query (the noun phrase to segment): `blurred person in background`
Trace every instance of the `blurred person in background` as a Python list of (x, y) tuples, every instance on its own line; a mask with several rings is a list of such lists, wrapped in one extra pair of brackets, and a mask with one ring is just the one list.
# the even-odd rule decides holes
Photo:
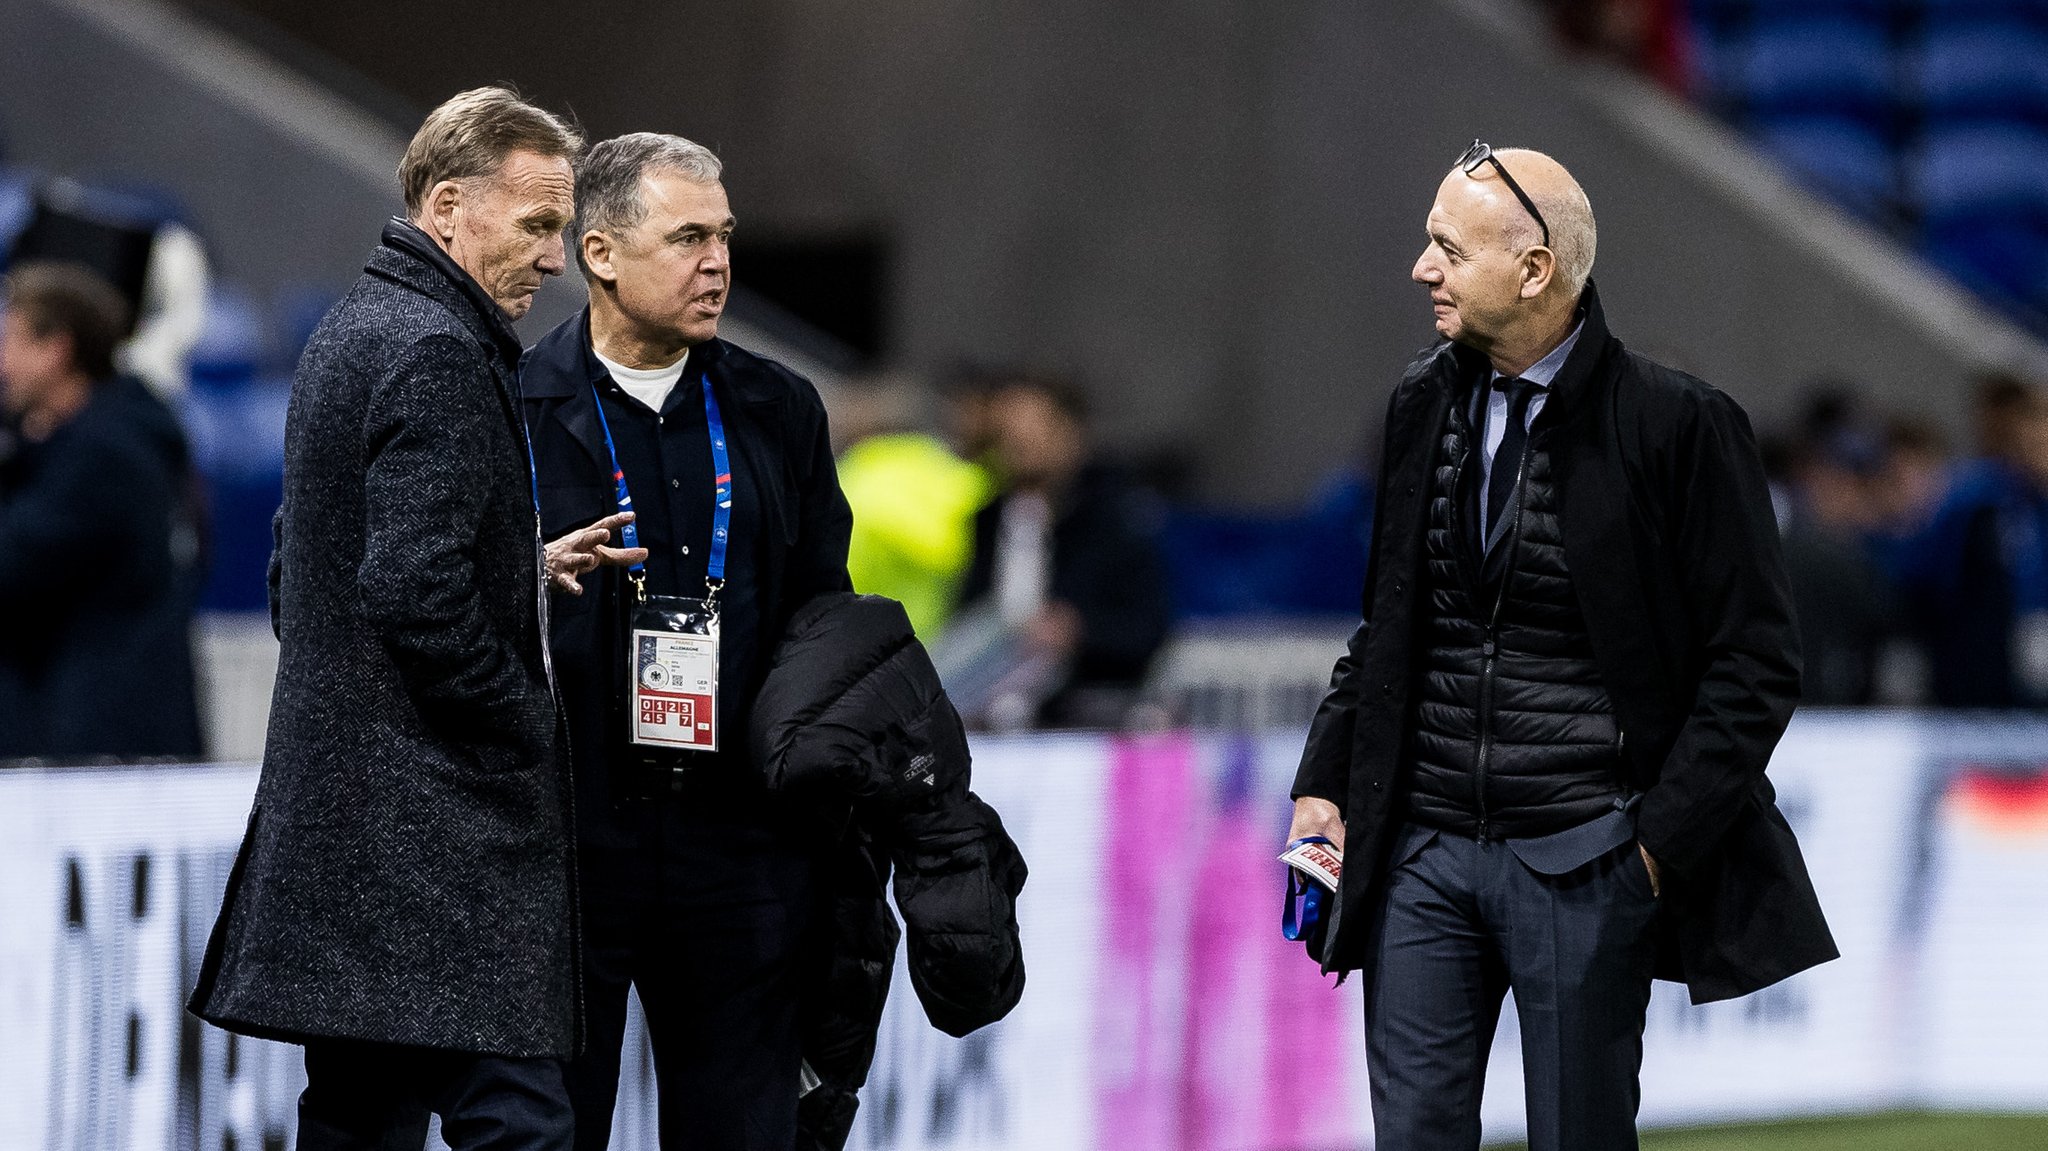
[(940, 377), (941, 434), (956, 455), (980, 467), (999, 480), (998, 464), (995, 456), (995, 435), (993, 400), (998, 387), (1014, 375), (1006, 369), (974, 363), (960, 363)]
[(987, 470), (956, 455), (943, 440), (922, 428), (933, 397), (909, 379), (890, 377), (861, 382), (847, 389), (835, 429), (848, 443), (838, 457), (839, 481), (854, 515), (847, 565), (856, 590), (901, 601), (917, 635), (928, 642), (936, 638), (953, 612), (974, 548), (974, 518), (991, 496), (992, 482)]
[(1597, 243), (1592, 209), (1578, 183), (1549, 156), (1474, 143), (1441, 183), (1413, 278), (1428, 290), (1440, 341), (1411, 365), (1390, 401), (1365, 613), (1313, 723), (1296, 780), (1291, 840), (1320, 834), (1349, 857), (1327, 934), (1308, 938), (1325, 971), (1363, 971), (1367, 1057), (1376, 1139), (1404, 1151), (1470, 1151), (1480, 1145), (1480, 1089), (1504, 994), (1512, 988), (1520, 1017), (1531, 1151), (1635, 1149), (1642, 1039), (1653, 974), (1686, 981), (1696, 1003), (1744, 995), (1836, 955), (1802, 859), (1763, 771), (1798, 699), (1799, 649), (1769, 496), (1747, 417), (1724, 393), (1625, 350), (1610, 333), (1590, 275)]
[(1976, 426), (1981, 456), (1960, 467), (1932, 520), (1911, 544), (1902, 565), (1908, 609), (1928, 648), (1932, 699), (1940, 706), (1967, 708), (2048, 708), (2048, 399), (2039, 383), (1996, 373), (1980, 380), (1976, 397)]
[(990, 389), (991, 459), (1004, 488), (976, 517), (974, 557), (962, 593), (963, 603), (976, 603), (1021, 637), (1023, 651), (1057, 669), (1042, 687), (1037, 721), (1052, 726), (1119, 727), (1136, 695), (1150, 661), (1167, 637), (1171, 621), (1168, 579), (1158, 539), (1163, 516), (1157, 501), (1089, 450), (1084, 400), (1065, 380), (1017, 373)]
[(1945, 499), (1955, 473), (1947, 437), (1934, 422), (1922, 416), (1893, 415), (1882, 423), (1883, 459), (1870, 486), (1877, 526), (1866, 538), (1866, 547), (1891, 597), (1891, 632), (1877, 666), (1872, 703), (1884, 706), (1924, 706), (1932, 700), (1932, 666), (1923, 627), (1917, 626), (1911, 606), (1910, 585), (1914, 548)]
[(566, 122), (501, 87), (461, 92), (428, 114), (398, 167), (407, 216), (388, 221), (362, 275), (316, 329), (296, 369), (286, 430), (284, 493), (270, 572), (272, 622), (281, 642), (268, 737), (251, 818), (192, 997), (193, 1012), (230, 1032), (303, 1044), (307, 1082), (298, 1110), (299, 1149), (420, 1148), (435, 1114), (452, 1149), (568, 1149), (573, 1126), (562, 1066), (581, 1036), (570, 784), (546, 642), (550, 587), (577, 593), (576, 576), (601, 562), (632, 562), (635, 552), (599, 550), (619, 516), (543, 545), (535, 480), (518, 408), (519, 341), (512, 328), (547, 276), (562, 273), (580, 136)]
[(1793, 447), (1789, 478), (1790, 508), (1781, 523), (1784, 557), (1800, 632), (1802, 702), (1822, 706), (1863, 706), (1876, 699), (1881, 664), (1899, 628), (1893, 588), (1872, 556), (1869, 541), (1882, 522), (1873, 489), (1883, 463), (1883, 445), (1877, 436), (1845, 415), (1837, 419), (1809, 421), (1809, 437)]
[[(600, 522), (617, 507), (635, 506), (644, 567), (598, 570), (555, 617), (550, 639), (573, 751), (585, 953), (577, 999), (586, 1009), (586, 1051), (567, 1068), (579, 1149), (601, 1151), (610, 1141), (630, 990), (637, 990), (654, 1056), (664, 1148), (791, 1148), (796, 1140), (801, 1056), (797, 1013), (822, 835), (807, 807), (768, 789), (752, 764), (747, 734), (753, 705), (793, 614), (819, 594), (846, 591), (850, 513), (835, 474), (824, 405), (810, 381), (717, 335), (732, 282), (733, 217), (715, 154), (672, 134), (636, 133), (597, 143), (578, 165), (575, 235), (589, 302), (528, 352), (521, 374), (548, 533)], [(635, 740), (628, 649), (642, 597), (704, 598), (712, 593), (720, 606), (711, 713), (716, 747), (653, 746)], [(720, 540), (719, 503), (731, 517)]]
[(0, 759), (32, 756), (59, 759), (199, 758), (203, 754), (191, 642), (194, 576), (191, 467), (182, 431), (168, 410), (135, 379), (117, 375), (113, 356), (128, 326), (128, 308), (113, 285), (80, 264), (31, 261), (16, 265), (6, 279), (0, 327), (0, 397), (6, 416), (0, 451), (0, 597), (8, 606), (0, 646)]
[(1925, 417), (1893, 416), (1885, 420), (1881, 431), (1883, 458), (1870, 486), (1876, 525), (1872, 537), (1873, 549), (1881, 568), (1895, 585), (1905, 577), (1906, 553), (1915, 537), (1924, 531), (1943, 502), (1954, 475), (1949, 442), (1941, 429)]

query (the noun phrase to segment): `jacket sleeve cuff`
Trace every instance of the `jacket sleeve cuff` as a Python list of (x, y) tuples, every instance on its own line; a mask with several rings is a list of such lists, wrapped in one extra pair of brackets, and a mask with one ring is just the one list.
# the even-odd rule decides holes
[(1654, 807), (1655, 789), (1645, 796), (1644, 810), (1637, 823), (1637, 840), (1656, 862), (1660, 869), (1682, 877), (1695, 874), (1711, 851), (1714, 841), (1686, 832), (1686, 823), (1663, 817)]
[(1343, 793), (1346, 789), (1327, 780), (1297, 778), (1290, 795), (1292, 799), (1298, 800), (1302, 798), (1318, 798), (1336, 805), (1340, 810), (1344, 808), (1347, 798)]

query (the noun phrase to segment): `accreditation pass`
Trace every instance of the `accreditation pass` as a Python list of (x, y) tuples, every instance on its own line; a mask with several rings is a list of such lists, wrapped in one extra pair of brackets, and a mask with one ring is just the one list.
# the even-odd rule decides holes
[(635, 651), (632, 743), (692, 750), (717, 750), (717, 635), (636, 629), (633, 633)]

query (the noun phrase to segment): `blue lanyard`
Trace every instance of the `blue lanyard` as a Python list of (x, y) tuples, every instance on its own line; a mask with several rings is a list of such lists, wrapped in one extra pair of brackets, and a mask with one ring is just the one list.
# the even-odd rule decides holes
[(530, 433), (522, 420), (520, 424), (523, 445), (529, 460), (529, 475), (533, 505), (536, 515), (537, 537), (540, 533), (539, 525), (543, 517), (538, 480), (537, 462), (531, 444)]
[[(1282, 915), (1282, 936), (1289, 941), (1302, 941), (1310, 938), (1322, 921), (1325, 903), (1334, 894), (1290, 865), (1286, 870), (1287, 883)], [(1291, 841), (1288, 845), (1289, 850), (1302, 844), (1312, 842), (1330, 845), (1331, 841), (1325, 836), (1310, 836)]]
[(713, 595), (723, 586), (726, 567), (733, 496), (733, 483), (726, 437), (720, 410), (707, 374), (701, 379), (714, 468), (714, 502), (711, 551), (708, 559), (707, 576)]
[[(732, 478), (728, 447), (720, 409), (707, 373), (701, 378), (714, 470), (714, 501), (711, 547), (707, 565), (707, 584), (713, 603), (723, 586), (728, 554), (732, 503)], [(613, 472), (616, 506), (620, 512), (632, 512), (633, 506), (626, 479), (618, 459), (599, 393), (593, 381), (593, 397)], [(645, 563), (641, 560), (630, 567), (629, 574), (636, 584), (641, 599), (645, 599)], [(629, 549), (639, 547), (637, 526), (629, 521), (621, 530), (622, 544)]]

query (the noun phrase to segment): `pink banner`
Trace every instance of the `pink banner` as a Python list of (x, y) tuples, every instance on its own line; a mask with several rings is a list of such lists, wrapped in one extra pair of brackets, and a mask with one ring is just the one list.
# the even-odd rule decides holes
[(1098, 1103), (1099, 1146), (1140, 1151), (1263, 1151), (1341, 1145), (1353, 1135), (1344, 1045), (1358, 1042), (1359, 1024), (1298, 944), (1287, 943), (1278, 932), (1283, 870), (1274, 858), (1284, 843), (1288, 808), (1258, 783), (1259, 763), (1250, 740), (1197, 744), (1174, 738), (1120, 744), (1113, 755), (1112, 798), (1119, 828), (1150, 828), (1142, 863), (1132, 860), (1129, 843), (1108, 843), (1103, 875), (1114, 876), (1116, 926), (1107, 942), (1099, 1013), (1104, 1055), (1113, 1061)]
[(1198, 845), (1192, 830), (1197, 808), (1192, 742), (1183, 735), (1116, 742), (1112, 750), (1108, 798), (1111, 814), (1104, 838), (1104, 967), (1098, 985), (1097, 1147), (1134, 1151), (1184, 1151), (1180, 1131), (1184, 982), (1191, 875)]

